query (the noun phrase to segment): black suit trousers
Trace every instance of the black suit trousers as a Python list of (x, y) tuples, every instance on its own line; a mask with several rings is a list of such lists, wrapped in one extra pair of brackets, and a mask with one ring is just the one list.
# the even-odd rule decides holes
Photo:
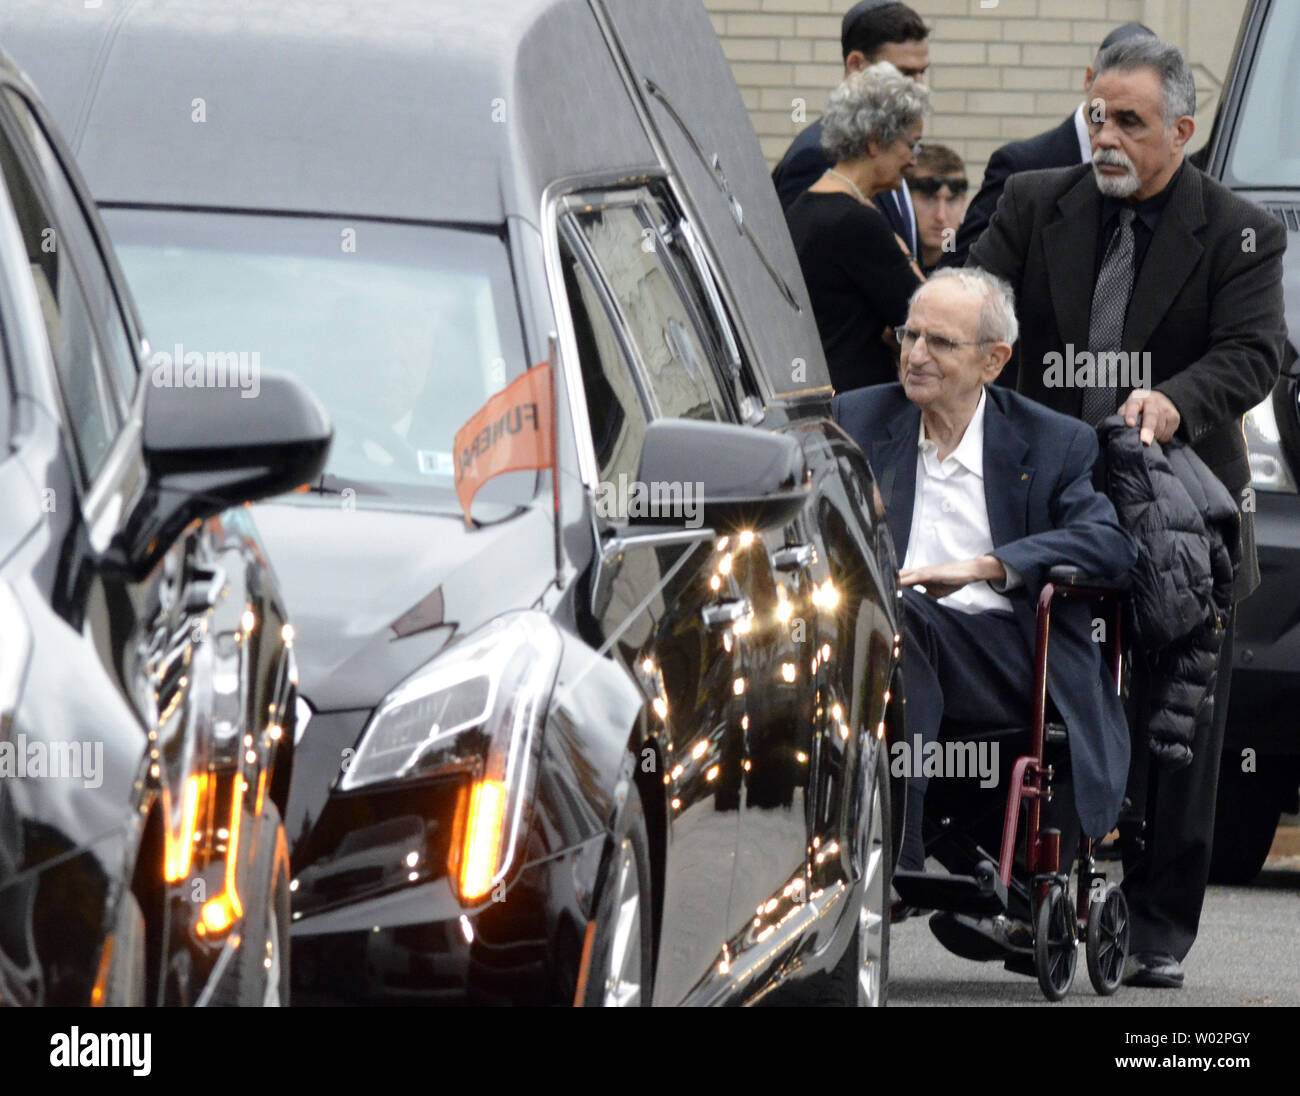
[[(904, 590), (905, 619), (904, 664), (908, 747), (911, 751), (918, 736), (923, 744), (939, 741), (943, 720), (980, 726), (1014, 726), (1027, 723), (1033, 680), (1033, 662), (1011, 612), (965, 613), (941, 604), (913, 590)], [(927, 778), (909, 776), (907, 820), (899, 866), (907, 870), (920, 870), (924, 867), (921, 821)]]
[(1145, 742), (1145, 728), (1139, 725), (1134, 745), (1134, 764), (1130, 779), (1130, 799), (1143, 808), (1137, 818), (1121, 822), (1124, 875), (1123, 886), (1131, 913), (1131, 952), (1167, 952), (1180, 961), (1189, 953), (1197, 934), (1209, 872), (1213, 841), (1217, 785), (1227, 717), (1233, 656), (1235, 615), (1225, 634), (1219, 657), (1213, 719), (1198, 731), (1192, 746), (1193, 760), (1182, 770), (1163, 770), (1153, 763)]

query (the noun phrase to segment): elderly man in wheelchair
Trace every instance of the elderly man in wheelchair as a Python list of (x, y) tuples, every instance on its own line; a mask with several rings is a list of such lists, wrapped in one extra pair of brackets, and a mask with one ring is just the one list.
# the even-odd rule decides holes
[[(923, 750), (933, 761), (962, 754), (937, 748), (955, 740), (987, 745), (996, 759), (999, 795), (979, 788), (990, 780), (939, 772), (940, 779), (909, 775), (906, 825), (894, 886), (909, 906), (937, 910), (930, 927), (949, 950), (972, 959), (1002, 959), (1009, 969), (1036, 974), (1046, 995), (1059, 999), (1073, 980), (1078, 935), (1087, 933), (1089, 972), (1099, 992), (1111, 993), (1121, 980), (1126, 946), (1124, 896), (1093, 871), (1090, 841), (1111, 831), (1121, 809), (1129, 761), (1129, 735), (1119, 692), (1119, 592), (1138, 552), (1109, 501), (1092, 483), (1099, 445), (1093, 429), (993, 383), (1009, 359), (1018, 331), (1011, 288), (984, 270), (941, 270), (914, 294), (905, 325), (897, 329), (901, 383), (850, 391), (834, 398), (834, 418), (867, 454), (879, 482), (898, 559), (904, 606), (905, 750)], [(1068, 874), (1074, 841), (1061, 837), (1081, 833), (1078, 913), (1069, 900)], [(925, 873), (926, 855), (936, 857), (953, 874)], [(1109, 615), (1095, 616), (1097, 602), (1111, 602)], [(909, 773), (931, 773), (935, 765), (911, 765)]]

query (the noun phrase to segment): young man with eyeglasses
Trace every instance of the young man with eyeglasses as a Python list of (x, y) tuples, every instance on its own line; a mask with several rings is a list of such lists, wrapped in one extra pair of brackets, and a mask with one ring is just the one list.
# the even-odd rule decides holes
[(965, 213), (968, 197), (968, 182), (963, 161), (955, 151), (943, 145), (924, 142), (917, 153), (915, 166), (906, 175), (917, 220), (920, 268), (927, 276), (939, 266), (944, 254), (954, 252), (957, 231)]

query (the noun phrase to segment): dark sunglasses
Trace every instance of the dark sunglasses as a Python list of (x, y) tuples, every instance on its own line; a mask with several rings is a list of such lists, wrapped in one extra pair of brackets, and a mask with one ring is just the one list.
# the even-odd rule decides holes
[(936, 197), (944, 186), (948, 187), (953, 197), (959, 197), (967, 192), (968, 182), (966, 178), (960, 177), (929, 176), (908, 179), (908, 187), (912, 190), (928, 197)]

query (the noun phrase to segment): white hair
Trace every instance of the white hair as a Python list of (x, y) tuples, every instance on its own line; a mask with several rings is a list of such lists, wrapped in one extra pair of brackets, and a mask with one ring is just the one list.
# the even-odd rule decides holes
[(1120, 41), (1102, 50), (1094, 61), (1094, 79), (1109, 70), (1129, 72), (1142, 68), (1152, 69), (1160, 79), (1162, 90), (1161, 115), (1165, 129), (1169, 130), (1181, 116), (1194, 117), (1196, 108), (1196, 92), (1193, 74), (1182, 53), (1176, 46), (1154, 37), (1139, 36)]
[(891, 145), (923, 118), (930, 105), (930, 89), (903, 75), (892, 63), (882, 61), (850, 75), (831, 93), (822, 120), (822, 149), (833, 162), (858, 159), (867, 154), (868, 140), (886, 146)]
[(999, 342), (1014, 346), (1019, 334), (1013, 291), (1006, 281), (981, 268), (975, 267), (956, 268), (944, 267), (934, 272), (913, 294), (909, 307), (929, 287), (947, 280), (954, 280), (966, 290), (977, 292), (983, 297), (976, 336), (980, 342)]

